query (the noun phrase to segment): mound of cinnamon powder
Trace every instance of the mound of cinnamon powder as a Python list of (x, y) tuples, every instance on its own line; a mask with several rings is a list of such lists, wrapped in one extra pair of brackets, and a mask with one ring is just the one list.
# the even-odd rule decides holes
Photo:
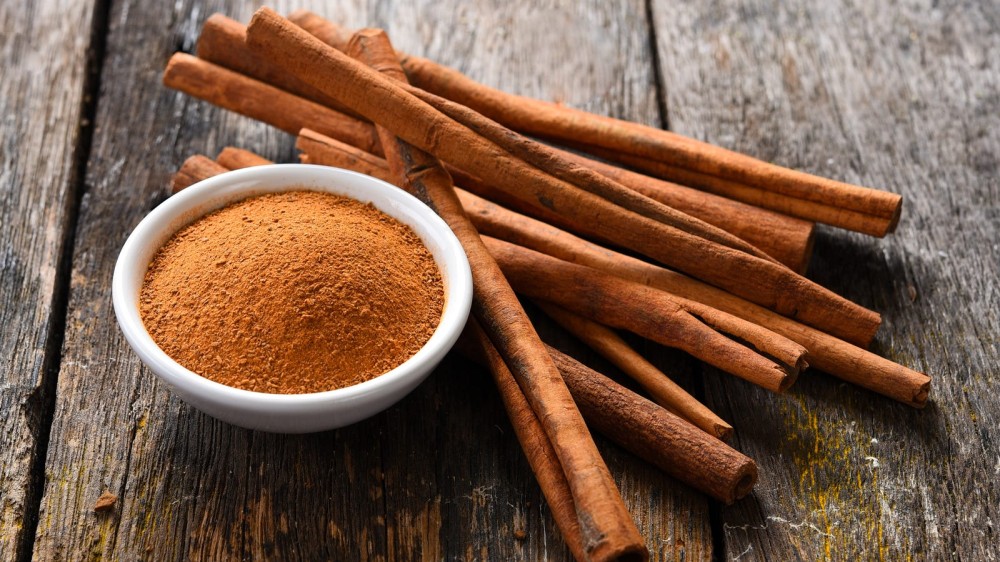
[(182, 365), (204, 377), (229, 386), (261, 392), (289, 394), (317, 392), (353, 385), (378, 376), (406, 361), (427, 342), (441, 318), (445, 293), (438, 266), (415, 233), (407, 226), (371, 206), (351, 199), (318, 192), (298, 191), (250, 198), (211, 213), (176, 233), (156, 254), (146, 274), (140, 298), (140, 311), (146, 328), (158, 346)]

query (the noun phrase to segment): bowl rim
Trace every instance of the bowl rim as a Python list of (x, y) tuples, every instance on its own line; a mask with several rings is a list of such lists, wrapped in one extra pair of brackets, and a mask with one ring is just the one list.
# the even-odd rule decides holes
[[(422, 374), (426, 365), (440, 360), (456, 342), (468, 318), (472, 299), (471, 269), (462, 245), (445, 221), (419, 199), (399, 188), (372, 176), (336, 167), (305, 164), (271, 164), (231, 171), (200, 181), (169, 197), (144, 217), (129, 235), (117, 258), (112, 281), (112, 302), (119, 326), (129, 344), (143, 362), (158, 376), (170, 385), (204, 398), (251, 407), (255, 406), (304, 407), (333, 403), (346, 403), (394, 390)], [(179, 230), (217, 209), (258, 195), (300, 190), (333, 193), (359, 200), (355, 196), (330, 190), (318, 189), (304, 181), (289, 177), (285, 186), (256, 187), (250, 182), (255, 179), (266, 181), (276, 175), (287, 176), (297, 170), (326, 177), (322, 180), (335, 184), (336, 179), (346, 177), (361, 178), (366, 185), (363, 189), (383, 196), (416, 215), (442, 241), (442, 259), (434, 258), (445, 279), (445, 304), (441, 319), (428, 341), (411, 357), (390, 371), (358, 384), (320, 392), (301, 394), (283, 394), (259, 392), (228, 386), (199, 375), (177, 362), (158, 346), (142, 323), (137, 299), (126, 293), (127, 277), (141, 267), (144, 276), (150, 261), (139, 259), (149, 246), (155, 246), (154, 253)], [(381, 211), (412, 228), (426, 246), (428, 236), (422, 235), (406, 217), (397, 216), (398, 209), (384, 208), (372, 202)], [(204, 201), (210, 194), (217, 194), (214, 202)]]

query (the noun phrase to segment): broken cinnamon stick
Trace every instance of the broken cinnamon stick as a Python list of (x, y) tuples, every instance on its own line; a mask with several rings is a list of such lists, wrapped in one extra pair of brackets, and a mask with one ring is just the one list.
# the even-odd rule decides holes
[[(400, 53), (401, 62), (413, 85), (471, 108), (497, 122), (523, 133), (560, 141), (576, 146), (592, 146), (602, 150), (602, 156), (614, 159), (619, 155), (648, 159), (658, 163), (670, 162), (673, 167), (744, 184), (767, 192), (818, 203), (831, 208), (858, 212), (883, 221), (883, 228), (868, 228), (868, 233), (878, 236), (892, 231), (898, 221), (902, 203), (901, 195), (844, 183), (777, 166), (752, 157), (666, 131), (630, 122), (593, 114), (561, 105), (506, 93), (475, 82), (459, 72), (424, 58)], [(313, 13), (297, 12), (293, 21), (314, 35), (336, 47), (346, 31)], [(803, 218), (850, 229), (858, 228), (857, 224), (838, 222), (841, 216), (836, 213)], [(768, 196), (762, 196), (757, 200), (769, 209)], [(664, 175), (665, 179), (684, 182), (676, 176)]]
[(634, 350), (619, 336), (607, 327), (572, 313), (560, 307), (539, 301), (540, 308), (558, 324), (585, 343), (640, 384), (657, 403), (690, 422), (707, 433), (724, 441), (728, 440), (733, 431), (732, 427), (673, 381), (665, 374)]
[[(398, 182), (420, 198), (444, 219), (463, 245), (472, 270), (474, 291), (473, 312), (515, 377), (541, 423), (566, 475), (580, 524), (584, 552), (590, 560), (615, 560), (623, 558), (648, 558), (648, 553), (639, 534), (568, 390), (512, 290), (463, 210), (448, 174), (437, 159), (397, 137), (392, 131), (377, 124), (380, 140), (391, 170)], [(362, 30), (352, 37), (347, 49), (358, 59), (394, 80), (405, 81), (405, 76), (386, 35), (380, 30)], [(254, 35), (255, 25), (278, 24), (276, 28), (306, 33), (265, 8), (257, 12), (248, 30), (248, 38)], [(349, 97), (344, 100), (349, 107), (355, 107)]]
[(540, 206), (549, 205), (578, 223), (587, 223), (612, 240), (732, 292), (855, 341), (869, 342), (880, 321), (879, 316), (795, 274), (783, 266), (710, 242), (629, 211), (537, 170), (432, 108), (392, 82), (346, 56), (266, 8), (256, 13), (247, 30), (248, 45), (261, 55), (286, 61), (289, 71), (334, 97), (361, 115), (392, 130), (397, 136), (442, 158), (461, 162), (469, 171)]

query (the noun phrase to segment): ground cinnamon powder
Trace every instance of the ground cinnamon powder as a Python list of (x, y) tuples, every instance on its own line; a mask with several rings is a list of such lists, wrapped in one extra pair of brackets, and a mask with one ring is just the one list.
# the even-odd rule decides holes
[(373, 207), (348, 198), (318, 192), (300, 191), (261, 196), (238, 202), (206, 216), (176, 233), (156, 254), (146, 274), (140, 298), (140, 310), (144, 324), (155, 342), (170, 356), (189, 369), (221, 384), (254, 391), (287, 394), (318, 392), (353, 385), (381, 375), (407, 360), (427, 342), (441, 318), (445, 294), (440, 272), (429, 251), (410, 228)]

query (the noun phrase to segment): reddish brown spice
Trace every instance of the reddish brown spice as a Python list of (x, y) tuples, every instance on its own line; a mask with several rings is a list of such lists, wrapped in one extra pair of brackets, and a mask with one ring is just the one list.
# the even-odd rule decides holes
[(410, 228), (369, 205), (347, 198), (319, 192), (297, 191), (250, 198), (210, 214), (179, 231), (156, 254), (146, 274), (140, 298), (141, 316), (152, 338), (170, 356), (194, 372), (222, 384), (253, 391), (286, 394), (311, 393), (349, 386), (377, 377), (407, 360), (427, 342), (440, 320), (445, 297), (440, 272), (429, 251)]
[(95, 502), (93, 510), (98, 513), (112, 510), (119, 497), (106, 489)]

